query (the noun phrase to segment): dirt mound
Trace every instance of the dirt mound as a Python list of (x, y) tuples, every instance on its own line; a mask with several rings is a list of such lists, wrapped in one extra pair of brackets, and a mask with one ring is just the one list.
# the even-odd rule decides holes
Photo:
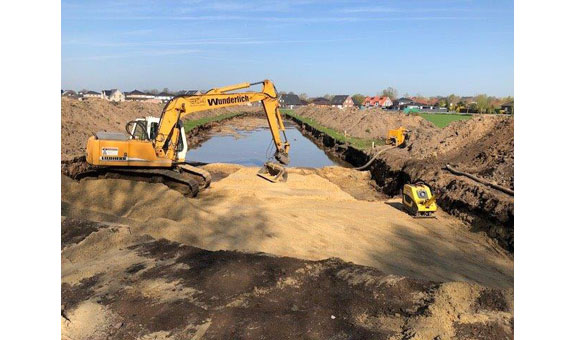
[[(98, 131), (119, 132), (125, 132), (125, 127), (126, 123), (137, 118), (149, 116), (160, 117), (165, 104), (158, 103), (136, 102), (129, 101), (117, 103), (99, 99), (92, 99), (80, 101), (67, 98), (62, 98), (61, 103), (61, 150), (62, 158), (66, 159), (84, 154), (86, 145), (87, 139)], [(237, 107), (218, 109), (196, 113), (192, 115), (187, 116), (186, 119), (196, 119), (228, 113), (245, 111), (249, 112), (261, 109), (254, 107), (241, 106)]]
[(403, 126), (412, 131), (405, 152), (394, 153), (394, 157), (404, 160), (411, 159), (425, 159), (429, 162), (446, 164), (451, 163), (459, 167), (463, 171), (472, 173), (496, 182), (501, 185), (513, 187), (514, 140), (513, 136), (514, 120), (512, 116), (477, 115), (469, 120), (457, 121), (442, 129), (437, 128), (430, 122), (416, 115), (407, 115), (400, 112), (388, 112), (378, 109), (361, 110), (357, 109), (342, 109), (327, 107), (307, 106), (295, 110), (296, 114), (305, 117), (310, 118), (324, 126), (346, 133), (351, 137), (383, 139), (389, 129), (393, 129)]
[(368, 138), (372, 139), (385, 138), (389, 129), (396, 129), (402, 126), (415, 132), (413, 136), (419, 136), (424, 132), (429, 134), (438, 129), (430, 122), (418, 116), (386, 112), (380, 109), (366, 109), (362, 110), (354, 108), (346, 109), (341, 109), (329, 107), (305, 106), (295, 110), (295, 114), (305, 117), (310, 118), (324, 126), (343, 132), (345, 131), (349, 136), (361, 138)]
[(61, 105), (61, 150), (63, 159), (84, 154), (87, 140), (98, 131), (104, 131), (125, 132), (125, 124), (130, 121), (140, 117), (151, 116), (159, 116), (163, 108), (163, 104), (153, 103), (129, 102), (115, 103), (104, 100), (97, 99), (81, 101), (66, 98), (62, 98)]
[(314, 261), (230, 251), (210, 251), (169, 241), (134, 235), (129, 225), (105, 224), (80, 219), (64, 218), (62, 224), (62, 338), (83, 339), (107, 338), (124, 339), (220, 339), (224, 338), (259, 339), (263, 338), (284, 339), (318, 338), (323, 339), (383, 339), (513, 338), (513, 290), (489, 289), (466, 283), (451, 283), (443, 284), (388, 275), (371, 268), (355, 265), (336, 258)]

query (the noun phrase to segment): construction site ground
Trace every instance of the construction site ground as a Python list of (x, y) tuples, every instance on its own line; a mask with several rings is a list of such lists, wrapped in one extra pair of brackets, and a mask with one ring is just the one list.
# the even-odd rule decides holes
[[(369, 173), (341, 167), (314, 169), (290, 168), (288, 182), (272, 184), (256, 176), (257, 168), (215, 163), (203, 167), (214, 174), (214, 183), (196, 198), (187, 198), (162, 184), (113, 179), (75, 181), (62, 175), (62, 336), (66, 339), (213, 339), (228, 338), (251, 339), (267, 338), (374, 339), (511, 339), (513, 335), (513, 256), (484, 233), (472, 232), (465, 222), (442, 211), (437, 212), (435, 219), (414, 219), (401, 210), (400, 199), (387, 197), (377, 190)], [(82, 137), (69, 138), (63, 134), (63, 158), (71, 156)], [(63, 101), (63, 129), (74, 135), (75, 129), (64, 129), (65, 118), (70, 112)], [(81, 103), (83, 111), (90, 111), (92, 103)], [(236, 117), (229, 127), (242, 128)], [(246, 121), (245, 125), (253, 127), (260, 124)], [(232, 133), (224, 127), (220, 133)]]

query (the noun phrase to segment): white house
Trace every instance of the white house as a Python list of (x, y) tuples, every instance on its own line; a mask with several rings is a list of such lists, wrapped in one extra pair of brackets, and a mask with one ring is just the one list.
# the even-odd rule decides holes
[(353, 100), (351, 96), (349, 95), (337, 95), (332, 98), (330, 105), (333, 107), (337, 107), (341, 109), (344, 108), (350, 108), (354, 106)]
[(161, 100), (162, 102), (166, 102), (170, 100), (175, 96), (166, 92), (161, 92), (155, 96), (155, 99)]
[(133, 90), (133, 91), (125, 93), (125, 99), (129, 101), (146, 101), (154, 99), (156, 99), (156, 97), (152, 94), (145, 93), (138, 90)]
[(103, 99), (103, 97), (102, 93), (94, 92), (96, 91), (88, 91), (84, 93), (82, 93), (82, 98), (94, 98)]
[(109, 90), (103, 90), (102, 93), (103, 98), (109, 101), (117, 102), (121, 102), (125, 101), (125, 97), (124, 93), (123, 93), (117, 89), (113, 89)]

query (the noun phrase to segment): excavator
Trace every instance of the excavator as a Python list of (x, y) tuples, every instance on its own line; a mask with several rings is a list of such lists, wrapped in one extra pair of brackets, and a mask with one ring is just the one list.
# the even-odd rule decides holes
[[(99, 132), (88, 138), (86, 161), (89, 164), (85, 170), (76, 174), (75, 178), (79, 179), (87, 177), (108, 178), (128, 178), (141, 181), (160, 182), (193, 198), (202, 189), (210, 185), (211, 175), (205, 170), (186, 163), (185, 157), (187, 150), (187, 145), (182, 120), (186, 116), (202, 111), (242, 105), (253, 102), (260, 102), (265, 112), (275, 148), (274, 161), (267, 161), (257, 175), (272, 182), (287, 181), (287, 173), (283, 165), (289, 164), (289, 155), (290, 145), (285, 134), (285, 129), (279, 109), (278, 94), (272, 81), (265, 80), (260, 82), (250, 83), (242, 83), (213, 89), (203, 94), (176, 96), (167, 102), (159, 119), (154, 117), (141, 118), (126, 124), (127, 135), (123, 133)], [(231, 92), (262, 84), (262, 91)]]

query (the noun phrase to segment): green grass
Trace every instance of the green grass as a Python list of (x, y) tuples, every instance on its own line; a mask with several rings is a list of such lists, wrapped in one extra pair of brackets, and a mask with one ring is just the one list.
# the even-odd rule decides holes
[(201, 119), (192, 120), (188, 120), (184, 122), (184, 128), (186, 133), (193, 129), (194, 128), (204, 125), (211, 122), (218, 122), (224, 120), (229, 119), (233, 117), (245, 114), (245, 112), (239, 112), (235, 113), (228, 113), (216, 116), (200, 118)]
[(347, 143), (359, 149), (364, 149), (371, 148), (372, 142), (376, 145), (384, 145), (384, 141), (379, 139), (364, 139), (347, 136), (343, 136), (345, 135), (339, 131), (324, 126), (310, 118), (304, 117), (297, 115), (291, 110), (285, 109), (279, 110), (284, 114), (295, 118), (330, 136), (336, 140), (343, 143)]
[(443, 128), (449, 125), (452, 121), (465, 120), (472, 118), (472, 115), (452, 114), (443, 114), (423, 113), (419, 113), (418, 115), (427, 120), (431, 122), (439, 128)]

